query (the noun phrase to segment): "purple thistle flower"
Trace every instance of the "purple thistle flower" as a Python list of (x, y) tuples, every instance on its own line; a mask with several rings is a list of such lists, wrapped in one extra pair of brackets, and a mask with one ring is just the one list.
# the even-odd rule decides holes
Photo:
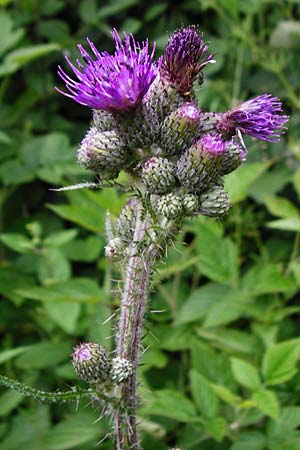
[(271, 94), (263, 94), (245, 102), (239, 105), (227, 112), (222, 114), (217, 126), (218, 130), (225, 133), (234, 134), (237, 130), (258, 139), (271, 142), (279, 142), (280, 136), (284, 131), (285, 127), (284, 126), (288, 120), (288, 116), (284, 115), (279, 115), (278, 113), (282, 112), (282, 105), (280, 100), (276, 97), (272, 97)]
[(188, 94), (197, 76), (208, 63), (214, 63), (213, 56), (210, 54), (206, 54), (208, 48), (208, 44), (204, 44), (202, 34), (200, 34), (195, 26), (192, 26), (180, 29), (171, 36), (167, 44), (164, 58), (161, 69), (163, 75), (169, 80), (171, 84), (175, 85), (180, 93)]
[(177, 110), (180, 117), (186, 119), (187, 122), (193, 123), (197, 123), (199, 120), (201, 110), (193, 103), (189, 102), (185, 103)]
[(136, 108), (141, 101), (156, 77), (161, 61), (159, 60), (156, 66), (153, 61), (155, 45), (150, 53), (148, 40), (141, 43), (136, 42), (132, 34), (128, 35), (124, 32), (124, 43), (115, 28), (112, 32), (113, 39), (115, 43), (115, 53), (112, 55), (106, 52), (99, 52), (91, 41), (87, 39), (88, 43), (93, 54), (94, 58), (84, 49), (82, 45), (77, 45), (85, 64), (83, 64), (77, 59), (76, 61), (77, 67), (71, 62), (67, 56), (65, 58), (78, 80), (76, 81), (69, 77), (59, 65), (58, 74), (65, 83), (69, 92), (65, 92), (56, 87), (57, 91), (73, 99), (83, 105), (96, 109), (104, 110), (110, 112), (124, 112)]
[(203, 135), (198, 142), (200, 145), (201, 151), (206, 154), (214, 158), (225, 153), (226, 149), (227, 149), (228, 141), (224, 141), (221, 135), (219, 134), (212, 134), (208, 133), (208, 134)]

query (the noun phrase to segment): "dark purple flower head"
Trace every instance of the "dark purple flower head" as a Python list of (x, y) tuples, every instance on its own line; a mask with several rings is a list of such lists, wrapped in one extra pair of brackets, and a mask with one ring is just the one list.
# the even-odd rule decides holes
[(227, 112), (222, 114), (217, 126), (219, 131), (231, 134), (235, 134), (237, 130), (258, 139), (271, 142), (278, 142), (288, 120), (288, 116), (277, 114), (282, 112), (282, 105), (280, 100), (276, 97), (272, 97), (271, 94), (263, 94), (241, 104)]
[(160, 65), (160, 60), (156, 66), (153, 62), (155, 47), (150, 52), (148, 41), (140, 43), (136, 42), (132, 34), (128, 35), (124, 34), (124, 41), (123, 43), (117, 31), (113, 30), (112, 34), (115, 44), (115, 52), (112, 56), (106, 52), (99, 52), (91, 41), (87, 39), (88, 43), (93, 54), (92, 57), (80, 44), (78, 47), (85, 64), (83, 64), (78, 60), (76, 60), (77, 67), (66, 57), (68, 63), (78, 80), (77, 82), (71, 78), (59, 67), (58, 73), (64, 82), (69, 92), (65, 92), (57, 88), (59, 92), (73, 99), (83, 105), (96, 109), (104, 110), (110, 112), (124, 112), (135, 108), (142, 100), (156, 76)]
[(165, 55), (161, 69), (164, 76), (177, 88), (180, 93), (185, 94), (189, 93), (193, 83), (200, 72), (207, 64), (215, 62), (211, 54), (206, 54), (208, 49), (208, 44), (204, 44), (202, 34), (200, 34), (195, 26), (191, 26), (189, 27), (180, 29), (171, 36), (166, 46)]
[(199, 147), (200, 145), (201, 152), (208, 155), (213, 158), (223, 154), (225, 153), (228, 143), (228, 141), (224, 141), (221, 135), (219, 134), (213, 134), (210, 133), (203, 135), (198, 142)]

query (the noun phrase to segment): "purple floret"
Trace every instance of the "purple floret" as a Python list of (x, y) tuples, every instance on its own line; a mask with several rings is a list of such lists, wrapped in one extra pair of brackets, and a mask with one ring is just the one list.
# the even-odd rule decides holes
[(85, 64), (82, 64), (77, 58), (76, 62), (77, 68), (66, 56), (66, 60), (79, 81), (74, 80), (67, 75), (61, 67), (59, 67), (58, 73), (64, 82), (69, 92), (65, 92), (57, 88), (59, 92), (71, 98), (81, 104), (94, 109), (104, 110), (112, 113), (117, 112), (123, 112), (134, 109), (140, 104), (157, 74), (160, 63), (154, 65), (153, 58), (155, 49), (155, 45), (150, 53), (148, 40), (141, 43), (136, 42), (132, 34), (128, 35), (124, 32), (124, 41), (123, 43), (117, 31), (113, 30), (112, 34), (115, 44), (115, 53), (112, 55), (106, 52), (99, 52), (91, 41), (87, 39), (88, 43), (93, 54), (93, 57), (84, 49), (82, 45), (77, 45)]
[(207, 64), (215, 62), (211, 54), (207, 54), (208, 44), (203, 43), (203, 37), (194, 25), (189, 27), (180, 29), (171, 36), (166, 46), (165, 55), (161, 69), (162, 73), (173, 85), (177, 87), (178, 91), (184, 94), (189, 92), (197, 76)]
[(229, 111), (221, 115), (218, 125), (218, 130), (227, 133), (233, 134), (238, 130), (242, 133), (247, 134), (255, 138), (271, 142), (279, 142), (280, 136), (286, 128), (284, 125), (288, 122), (288, 116), (277, 114), (282, 112), (282, 102), (276, 97), (272, 97), (271, 94), (263, 94), (241, 104)]
[(202, 152), (206, 153), (213, 157), (215, 157), (223, 154), (226, 150), (228, 143), (228, 141), (224, 141), (221, 135), (219, 134), (212, 134), (208, 133), (208, 134), (203, 135), (198, 142), (199, 142)]

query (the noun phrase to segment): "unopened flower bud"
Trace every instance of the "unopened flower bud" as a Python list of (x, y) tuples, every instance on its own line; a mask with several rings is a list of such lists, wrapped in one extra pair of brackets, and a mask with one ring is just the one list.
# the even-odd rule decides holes
[(170, 194), (163, 195), (156, 199), (153, 205), (153, 209), (156, 213), (156, 214), (167, 218), (168, 219), (175, 219), (181, 216), (183, 211), (182, 198), (177, 195), (173, 193), (168, 193)]
[(91, 128), (84, 138), (78, 151), (78, 162), (86, 168), (102, 175), (104, 173), (113, 174), (117, 174), (119, 170), (123, 168), (128, 156), (121, 140), (117, 134), (113, 131), (98, 132), (96, 128)]
[(113, 261), (118, 261), (122, 258), (124, 257), (124, 250), (125, 250), (123, 241), (118, 237), (109, 241), (107, 245), (105, 247), (105, 257)]
[(166, 158), (156, 157), (152, 157), (145, 162), (142, 169), (142, 180), (146, 187), (150, 193), (161, 194), (169, 192), (175, 185), (176, 181), (174, 176), (175, 168), (174, 164)]
[(111, 366), (109, 376), (111, 381), (115, 382), (116, 383), (121, 383), (127, 380), (130, 375), (131, 375), (133, 371), (133, 367), (131, 363), (127, 359), (118, 357), (111, 359)]
[(116, 223), (116, 233), (122, 240), (126, 242), (130, 242), (133, 237), (136, 220), (136, 208), (139, 203), (137, 199), (130, 199), (121, 210), (121, 211)]
[(230, 207), (230, 201), (229, 196), (227, 192), (225, 192), (223, 188), (219, 186), (215, 186), (215, 187), (201, 195), (199, 200), (200, 202), (200, 206), (199, 213), (211, 217), (221, 217), (229, 211)]
[(186, 150), (191, 144), (199, 121), (200, 111), (195, 104), (188, 102), (190, 103), (185, 103), (179, 108), (167, 116), (164, 121), (161, 129), (160, 146), (164, 149), (165, 153), (171, 155)]
[(198, 212), (199, 208), (199, 196), (194, 194), (186, 194), (182, 199), (182, 204), (186, 215), (192, 215), (197, 212)]
[(242, 163), (245, 160), (246, 154), (245, 152), (240, 145), (239, 145), (233, 140), (231, 140), (227, 146), (226, 151), (223, 156), (223, 157), (220, 168), (220, 174), (224, 175), (232, 172), (238, 168)]
[(95, 110), (97, 109), (93, 110), (93, 122), (96, 129), (100, 132), (108, 131), (112, 131), (113, 130), (115, 126), (115, 122), (114, 118), (112, 114), (106, 111), (102, 110)]
[(100, 382), (106, 380), (110, 369), (110, 365), (109, 361), (108, 356), (104, 348), (100, 345), (96, 343), (85, 343), (83, 344), (79, 344), (74, 350), (72, 357), (72, 361), (73, 367), (78, 376), (83, 380), (90, 383), (95, 383)]
[(223, 141), (221, 136), (217, 134), (205, 134), (195, 144), (182, 155), (177, 164), (177, 172), (176, 174), (182, 185), (193, 191), (200, 192), (206, 189), (211, 182), (217, 177), (224, 152), (226, 151), (227, 142)]

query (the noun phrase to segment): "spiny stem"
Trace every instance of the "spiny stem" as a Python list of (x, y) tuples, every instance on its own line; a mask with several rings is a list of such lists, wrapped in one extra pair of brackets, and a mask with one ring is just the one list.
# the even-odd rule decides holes
[(133, 372), (123, 387), (123, 398), (125, 411), (122, 415), (118, 412), (115, 422), (115, 428), (117, 440), (117, 446), (118, 450), (124, 450), (127, 448), (134, 450), (139, 450), (140, 446), (137, 432), (136, 415), (137, 402), (136, 387), (136, 375), (138, 359), (138, 353), (142, 328), (144, 314), (148, 298), (150, 279), (154, 262), (157, 254), (157, 247), (154, 243), (146, 244), (147, 240), (146, 238), (149, 219), (147, 214), (142, 219), (142, 205), (137, 205), (137, 218), (133, 240), (130, 245), (123, 294), (121, 302), (117, 353), (119, 357), (128, 359), (131, 363), (133, 368)]

